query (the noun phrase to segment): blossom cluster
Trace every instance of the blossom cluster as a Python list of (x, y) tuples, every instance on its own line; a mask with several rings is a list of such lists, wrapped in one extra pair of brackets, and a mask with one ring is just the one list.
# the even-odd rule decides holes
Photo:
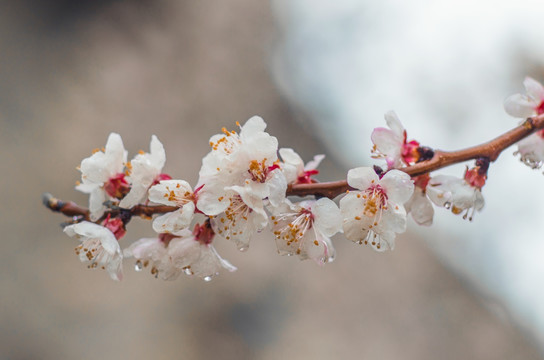
[[(97, 150), (80, 164), (81, 180), (75, 189), (89, 194), (89, 221), (81, 221), (64, 227), (65, 233), (82, 241), (75, 251), (90, 268), (103, 267), (115, 281), (122, 279), (122, 258), (134, 257), (136, 271), (148, 267), (152, 274), (166, 280), (176, 279), (180, 274), (193, 275), (209, 280), (223, 269), (233, 271), (237, 269), (218, 254), (213, 245), (218, 237), (232, 242), (242, 251), (248, 250), (253, 234), (269, 228), (274, 232), (279, 253), (312, 259), (321, 264), (332, 261), (335, 253), (330, 237), (342, 230), (342, 219), (340, 210), (333, 200), (326, 198), (293, 202), (285, 197), (288, 184), (314, 183), (312, 176), (318, 174), (317, 167), (324, 156), (318, 155), (306, 165), (294, 150), (287, 148), (278, 149), (278, 140), (265, 131), (266, 123), (259, 117), (253, 117), (240, 127), (239, 133), (222, 128), (222, 133), (212, 136), (209, 143), (211, 150), (203, 159), (197, 184), (193, 187), (186, 181), (161, 172), (166, 160), (164, 148), (156, 136), (151, 137), (150, 153), (141, 152), (129, 162), (120, 135), (111, 133), (103, 150)], [(152, 224), (157, 237), (139, 239), (121, 251), (119, 240), (126, 234), (125, 225), (131, 218), (126, 216), (135, 206), (163, 205), (168, 210), (154, 218)], [(121, 210), (113, 218), (108, 207)]]
[[(475, 212), (484, 207), (482, 189), (486, 182), (490, 159), (486, 157), (477, 158), (472, 168), (467, 167), (462, 177), (423, 172), (410, 176), (409, 168), (435, 157), (434, 150), (406, 137), (407, 132), (394, 111), (385, 114), (386, 127), (375, 128), (371, 135), (373, 159), (385, 161), (379, 166), (354, 168), (347, 172), (347, 191), (339, 196), (317, 196), (297, 200), (288, 197), (288, 189), (295, 186), (318, 184), (314, 177), (325, 155), (317, 155), (306, 164), (292, 148), (279, 148), (277, 139), (266, 132), (266, 123), (259, 117), (252, 117), (243, 125), (238, 124), (239, 132), (225, 129), (209, 139), (210, 152), (203, 158), (198, 180), (194, 186), (162, 172), (166, 159), (164, 147), (156, 136), (152, 136), (149, 152), (140, 151), (130, 162), (120, 135), (111, 133), (103, 150), (97, 149), (79, 165), (81, 180), (75, 188), (89, 195), (89, 210), (85, 216), (76, 217), (63, 229), (66, 234), (79, 240), (76, 252), (80, 260), (92, 268), (105, 269), (113, 280), (123, 279), (123, 258), (134, 258), (135, 270), (149, 269), (152, 275), (167, 280), (176, 279), (180, 274), (193, 275), (208, 281), (224, 270), (233, 271), (237, 268), (219, 255), (214, 246), (216, 241), (231, 241), (239, 250), (246, 251), (256, 233), (269, 229), (273, 234), (279, 254), (314, 260), (320, 266), (334, 260), (335, 251), (331, 238), (338, 233), (344, 233), (345, 238), (355, 243), (368, 245), (379, 252), (394, 249), (396, 236), (406, 230), (408, 213), (417, 224), (428, 226), (433, 223), (434, 207), (442, 207), (471, 220)], [(544, 87), (529, 77), (524, 83), (527, 94), (513, 95), (505, 100), (505, 109), (510, 114), (519, 118), (544, 114)], [(534, 168), (540, 168), (544, 162), (544, 130), (540, 130), (520, 141), (518, 151), (523, 162)], [(121, 250), (120, 240), (125, 237), (127, 224), (140, 208), (150, 210), (139, 214), (151, 219), (155, 237), (138, 239)]]

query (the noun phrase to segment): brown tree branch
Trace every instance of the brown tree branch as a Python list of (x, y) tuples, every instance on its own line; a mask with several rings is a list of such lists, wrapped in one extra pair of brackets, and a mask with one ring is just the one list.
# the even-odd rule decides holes
[[(55, 212), (59, 212), (67, 216), (74, 217), (81, 217), (85, 220), (90, 221), (90, 214), (89, 210), (80, 206), (73, 202), (65, 202), (54, 197), (48, 193), (44, 193), (42, 196), (43, 203), (46, 207)], [(117, 208), (106, 210), (102, 218), (104, 218), (108, 215), (115, 216), (124, 211), (130, 212), (130, 216), (141, 216), (150, 217), (155, 214), (161, 214), (171, 212), (177, 210), (177, 207), (160, 205), (155, 206), (141, 205), (137, 205), (132, 208), (124, 210), (124, 209)]]
[[(496, 160), (502, 151), (538, 130), (544, 129), (544, 115), (540, 115), (535, 117), (527, 119), (524, 123), (488, 142), (462, 150), (449, 152), (447, 151), (436, 150), (432, 158), (417, 164), (400, 169), (399, 170), (403, 171), (412, 176), (416, 176), (431, 172), (454, 164), (483, 157), (488, 159), (492, 162)], [(340, 181), (309, 184), (297, 184), (288, 186), (287, 196), (305, 196), (310, 195), (325, 196), (332, 199), (349, 190), (350, 188), (346, 180)]]
[[(400, 169), (411, 176), (416, 176), (431, 172), (451, 165), (479, 158), (487, 158), (492, 162), (496, 160), (502, 151), (538, 130), (544, 129), (544, 114), (528, 119), (519, 126), (485, 143), (465, 149), (454, 151), (435, 150), (434, 155), (431, 159)], [(306, 196), (311, 195), (321, 197), (327, 197), (333, 199), (351, 189), (345, 179), (340, 181), (306, 184), (300, 184), (288, 185), (286, 196)], [(72, 217), (79, 217), (89, 221), (89, 210), (79, 206), (73, 202), (64, 202), (47, 193), (42, 196), (44, 205), (53, 211)], [(106, 210), (105, 217), (109, 214), (113, 216), (117, 215), (123, 211), (129, 212), (129, 216), (143, 216), (150, 217), (155, 214), (160, 214), (175, 211), (177, 207), (167, 206), (156, 206), (139, 205), (127, 210), (117, 208)]]

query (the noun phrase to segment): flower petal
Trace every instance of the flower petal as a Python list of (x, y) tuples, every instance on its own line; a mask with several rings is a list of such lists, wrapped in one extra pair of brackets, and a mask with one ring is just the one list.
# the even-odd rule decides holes
[(318, 229), (323, 235), (328, 237), (332, 236), (338, 232), (342, 230), (342, 215), (340, 210), (336, 204), (331, 200), (327, 198), (321, 198), (314, 203), (311, 209), (311, 211), (314, 217), (314, 227)]
[(369, 188), (372, 184), (377, 183), (379, 179), (373, 168), (367, 167), (357, 167), (359, 168), (349, 169), (347, 176), (347, 181), (350, 186), (357, 189), (361, 190), (365, 190)]
[(534, 108), (538, 105), (534, 101), (530, 99), (525, 95), (519, 94), (514, 94), (505, 99), (504, 104), (504, 108), (506, 112), (510, 115), (514, 117), (525, 118), (532, 116), (535, 112)]
[(388, 126), (393, 132), (395, 134), (400, 137), (402, 142), (403, 141), (404, 133), (405, 129), (399, 119), (397, 115), (394, 111), (387, 111), (389, 112), (385, 113), (384, 117)]
[(153, 229), (158, 233), (175, 233), (180, 231), (186, 228), (190, 225), (192, 218), (194, 214), (195, 206), (193, 202), (189, 202), (184, 205), (181, 209), (167, 213), (157, 217), (153, 222)]
[(530, 77), (526, 77), (523, 84), (528, 95), (538, 103), (540, 103), (543, 99), (544, 101), (544, 88), (541, 83)]
[(152, 186), (149, 190), (149, 199), (154, 202), (161, 204), (173, 206), (181, 206), (193, 200), (193, 192), (189, 183), (183, 180), (162, 180), (159, 184)]
[(425, 193), (418, 187), (416, 187), (414, 193), (410, 199), (405, 205), (406, 212), (411, 214), (415, 222), (420, 225), (428, 226), (432, 225), (434, 214), (434, 209), (431, 202), (427, 197)]
[(411, 197), (414, 190), (414, 185), (409, 175), (399, 170), (394, 169), (387, 172), (382, 178), (379, 183), (385, 190), (388, 198), (390, 202), (398, 204), (402, 204), (406, 202)]

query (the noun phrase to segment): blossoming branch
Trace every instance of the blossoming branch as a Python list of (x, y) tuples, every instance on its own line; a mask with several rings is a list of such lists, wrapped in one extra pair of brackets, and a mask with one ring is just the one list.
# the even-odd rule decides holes
[[(418, 141), (407, 139), (407, 133), (394, 111), (384, 115), (388, 128), (376, 128), (372, 133), (372, 157), (383, 162), (381, 166), (355, 168), (348, 171), (346, 180), (319, 183), (314, 177), (325, 155), (317, 155), (306, 164), (292, 148), (278, 148), (278, 140), (266, 132), (266, 123), (259, 117), (250, 118), (237, 132), (225, 129), (210, 138), (210, 152), (203, 158), (198, 180), (194, 187), (186, 181), (174, 179), (161, 171), (167, 159), (163, 146), (156, 136), (152, 136), (149, 153), (141, 151), (129, 162), (120, 134), (111, 133), (104, 149), (95, 151), (80, 163), (81, 180), (75, 189), (90, 195), (88, 209), (71, 202), (64, 202), (46, 193), (43, 197), (44, 205), (71, 218), (64, 226), (64, 233), (80, 241), (75, 250), (80, 260), (90, 268), (104, 268), (113, 280), (122, 280), (124, 258), (134, 258), (136, 271), (148, 268), (153, 276), (168, 280), (176, 279), (180, 274), (193, 275), (209, 281), (222, 270), (235, 271), (235, 267), (217, 253), (214, 247), (215, 241), (230, 241), (242, 251), (248, 250), (253, 235), (266, 229), (272, 231), (279, 254), (313, 260), (322, 265), (335, 259), (335, 251), (330, 237), (341, 231), (352, 242), (368, 245), (377, 251), (393, 250), (397, 234), (405, 232), (408, 213), (418, 225), (432, 225), (435, 207), (443, 207), (470, 220), (484, 205), (482, 190), (486, 182), (489, 166), (507, 148), (516, 143), (521, 161), (532, 168), (541, 168), (544, 160), (544, 86), (528, 77), (524, 82), (526, 93), (511, 96), (505, 100), (505, 110), (512, 116), (526, 119), (520, 125), (488, 142), (462, 150), (447, 152), (420, 145)], [(156, 236), (152, 238), (141, 238), (121, 250), (120, 240), (126, 236), (128, 223), (135, 216), (151, 220)], [(467, 168), (462, 177), (430, 174), (440, 168), (475, 159), (474, 166)], [(301, 202), (294, 197), (311, 196)]]

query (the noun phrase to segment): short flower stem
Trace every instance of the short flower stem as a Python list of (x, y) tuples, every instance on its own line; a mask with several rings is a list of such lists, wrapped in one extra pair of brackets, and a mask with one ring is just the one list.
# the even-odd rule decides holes
[[(456, 151), (447, 151), (435, 150), (434, 155), (431, 159), (400, 169), (411, 176), (416, 176), (431, 172), (451, 165), (479, 158), (486, 158), (493, 162), (498, 158), (502, 151), (538, 130), (544, 129), (544, 115), (539, 115), (525, 120), (522, 124), (488, 142), (468, 148)], [(351, 189), (345, 180), (339, 181), (288, 185), (286, 196), (306, 196), (327, 197), (333, 199)], [(79, 217), (89, 221), (89, 210), (80, 206), (73, 202), (65, 202), (55, 198), (46, 192), (43, 196), (43, 204), (52, 211), (59, 212), (70, 217)], [(131, 216), (139, 216), (150, 217), (154, 214), (160, 214), (175, 211), (177, 207), (167, 206), (157, 206), (137, 205), (129, 210)], [(122, 211), (114, 208), (106, 211), (105, 215), (116, 215)]]

